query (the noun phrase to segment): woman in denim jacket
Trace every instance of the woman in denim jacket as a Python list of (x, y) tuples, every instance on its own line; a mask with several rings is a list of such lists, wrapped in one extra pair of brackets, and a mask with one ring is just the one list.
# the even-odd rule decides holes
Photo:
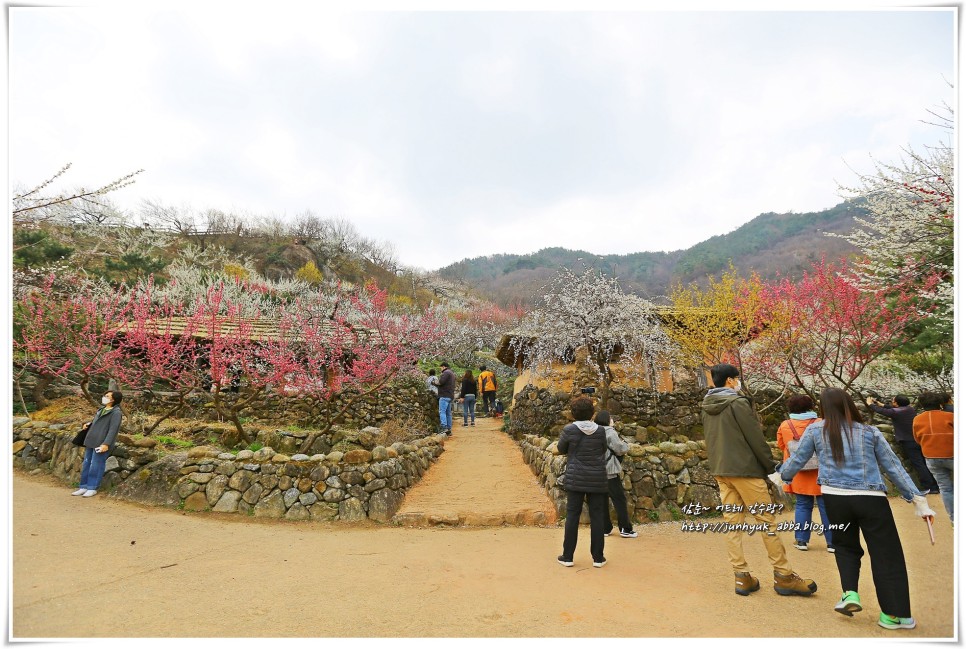
[(914, 501), (918, 515), (924, 518), (935, 515), (880, 431), (864, 422), (851, 397), (843, 389), (827, 388), (820, 395), (820, 405), (824, 418), (805, 428), (797, 452), (785, 462), (780, 471), (782, 480), (788, 484), (814, 451), (819, 457), (818, 478), (832, 530), (832, 537), (843, 593), (834, 610), (850, 617), (862, 609), (857, 591), (861, 560), (864, 553), (859, 542), (860, 529), (872, 559), (873, 579), (881, 612), (878, 624), (886, 629), (912, 629), (916, 624), (911, 615), (908, 579), (901, 543), (886, 493), (886, 487), (880, 469), (884, 471), (906, 501)]

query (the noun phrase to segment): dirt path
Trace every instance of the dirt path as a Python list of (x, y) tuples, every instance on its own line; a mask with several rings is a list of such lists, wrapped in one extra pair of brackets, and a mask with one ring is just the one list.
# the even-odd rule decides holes
[[(143, 507), (101, 496), (87, 500), (69, 496), (70, 488), (48, 477), (30, 477), (18, 472), (13, 475), (13, 573), (11, 626), (13, 638), (104, 637), (329, 637), (334, 636), (451, 637), (811, 637), (951, 638), (953, 631), (953, 534), (942, 513), (935, 547), (930, 547), (924, 526), (907, 503), (892, 502), (907, 557), (917, 629), (900, 633), (881, 630), (875, 623), (878, 612), (867, 563), (859, 588), (867, 610), (850, 619), (831, 611), (839, 593), (833, 556), (823, 551), (789, 552), (795, 569), (818, 582), (820, 590), (811, 598), (780, 597), (768, 586), (768, 561), (757, 537), (745, 543), (750, 563), (763, 582), (763, 590), (748, 597), (735, 596), (723, 539), (717, 534), (682, 533), (679, 524), (641, 525), (638, 539), (607, 538), (607, 567), (591, 569), (587, 529), (582, 527), (574, 569), (557, 565), (563, 531), (554, 527), (429, 528), (259, 521), (236, 516)], [(941, 512), (939, 498), (930, 496), (931, 506)], [(77, 558), (84, 547), (95, 559)]]
[(395, 518), (396, 522), (412, 526), (434, 525), (438, 523), (480, 526), (499, 526), (505, 524), (553, 524), (556, 519), (554, 507), (548, 496), (524, 461), (519, 446), (500, 429), (502, 418), (478, 418), (475, 426), (462, 427), (462, 417), (454, 418), (453, 436), (445, 440), (445, 451), (415, 487), (410, 490)]

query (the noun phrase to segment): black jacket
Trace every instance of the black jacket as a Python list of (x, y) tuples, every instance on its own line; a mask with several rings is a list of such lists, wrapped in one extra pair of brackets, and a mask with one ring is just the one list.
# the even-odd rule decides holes
[(875, 412), (891, 419), (894, 426), (894, 437), (896, 441), (915, 441), (913, 433), (913, 421), (916, 416), (916, 410), (913, 406), (887, 407), (871, 404), (869, 407)]
[(607, 493), (609, 488), (605, 462), (606, 440), (605, 428), (600, 426), (592, 434), (585, 434), (574, 424), (568, 424), (561, 432), (557, 446), (560, 453), (568, 456), (563, 488), (569, 491), (592, 493)]
[(463, 378), (461, 385), (460, 395), (464, 397), (469, 394), (477, 395), (477, 381), (474, 379), (467, 379)]
[(443, 370), (439, 377), (438, 393), (440, 398), (454, 399), (455, 384), (455, 374), (448, 368)]

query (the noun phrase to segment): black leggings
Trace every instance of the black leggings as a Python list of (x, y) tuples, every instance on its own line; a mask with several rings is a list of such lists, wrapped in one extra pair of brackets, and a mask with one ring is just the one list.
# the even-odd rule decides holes
[[(911, 617), (908, 577), (902, 547), (889, 502), (886, 497), (861, 495), (849, 496), (823, 494), (829, 523), (833, 526), (832, 542), (836, 551), (835, 556), (843, 591), (858, 591), (861, 560), (864, 553), (859, 541), (860, 529), (870, 556), (873, 580), (880, 609), (886, 614), (899, 617)], [(846, 529), (839, 528), (846, 524)]]
[[(630, 520), (627, 507), (626, 495), (623, 486), (622, 481), (620, 477), (608, 478), (608, 491), (616, 513), (618, 521), (619, 531), (625, 532), (629, 532), (633, 530), (633, 526)], [(608, 533), (613, 530), (613, 526), (608, 515), (606, 522), (604, 532)]]

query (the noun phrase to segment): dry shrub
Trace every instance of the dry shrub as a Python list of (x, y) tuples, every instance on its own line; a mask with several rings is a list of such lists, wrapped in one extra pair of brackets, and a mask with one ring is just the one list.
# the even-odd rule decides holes
[(77, 421), (91, 421), (98, 408), (90, 403), (82, 396), (68, 396), (52, 400), (46, 408), (31, 413), (31, 419), (39, 421), (47, 421), (53, 423), (61, 423)]
[(405, 442), (415, 438), (424, 437), (428, 432), (426, 422), (417, 416), (409, 415), (399, 415), (382, 423), (380, 427), (380, 434), (376, 436), (376, 444), (387, 447), (396, 442)]

